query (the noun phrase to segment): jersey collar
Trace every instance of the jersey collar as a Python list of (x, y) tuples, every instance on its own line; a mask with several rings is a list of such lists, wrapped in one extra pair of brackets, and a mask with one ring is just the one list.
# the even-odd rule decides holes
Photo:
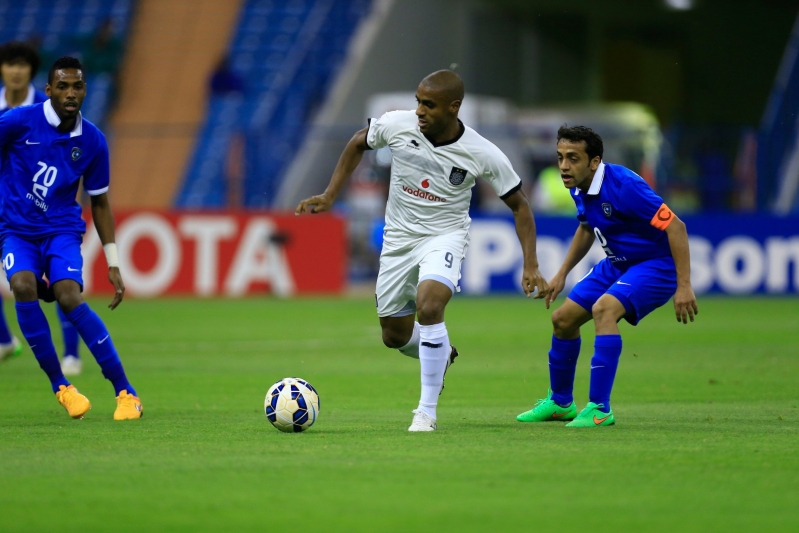
[[(33, 104), (35, 95), (35, 89), (31, 83), (28, 87), (28, 92), (26, 97), (24, 101), (19, 106), (28, 106)], [(6, 89), (4, 85), (0, 91), (0, 110), (8, 109), (8, 104), (6, 100)]]
[(425, 135), (425, 139), (427, 139), (434, 148), (437, 148), (453, 144), (460, 140), (465, 132), (465, 127), (461, 120), (457, 118), (459, 125), (459, 131), (457, 135), (453, 138), (449, 140), (443, 142), (437, 143), (430, 141)]
[(594, 174), (591, 185), (588, 190), (587, 194), (592, 195), (598, 195), (601, 189), (604, 177), (605, 169), (605, 164), (601, 162)]
[[(46, 119), (49, 124), (55, 128), (56, 128), (60, 125), (61, 121), (53, 107), (50, 99), (49, 99), (43, 103), (44, 114)], [(82, 135), (82, 115), (79, 111), (75, 126), (70, 133), (70, 137), (74, 137)]]

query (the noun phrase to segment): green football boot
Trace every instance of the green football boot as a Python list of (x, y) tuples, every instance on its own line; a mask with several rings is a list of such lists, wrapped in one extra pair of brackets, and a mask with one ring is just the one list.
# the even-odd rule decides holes
[(585, 408), (579, 414), (575, 419), (566, 425), (566, 427), (588, 427), (609, 426), (615, 424), (615, 419), (611, 409), (608, 413), (603, 412), (599, 409), (605, 406), (602, 404), (596, 404), (590, 401)]
[(565, 407), (560, 406), (552, 400), (552, 390), (549, 389), (547, 397), (537, 401), (533, 409), (518, 415), (516, 419), (521, 422), (536, 422), (559, 421), (566, 421), (573, 420), (577, 415), (576, 405), (573, 401), (569, 406)]

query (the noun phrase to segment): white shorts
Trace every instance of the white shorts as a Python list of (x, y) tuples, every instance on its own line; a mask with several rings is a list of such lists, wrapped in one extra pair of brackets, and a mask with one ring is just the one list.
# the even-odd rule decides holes
[(410, 238), (406, 236), (396, 237), (387, 232), (385, 236), (381, 256), (375, 296), (378, 317), (399, 317), (415, 314), (417, 287), (420, 282), (429, 279), (438, 281), (450, 287), (453, 292), (459, 291), (460, 270), (469, 241), (468, 228), (441, 235)]

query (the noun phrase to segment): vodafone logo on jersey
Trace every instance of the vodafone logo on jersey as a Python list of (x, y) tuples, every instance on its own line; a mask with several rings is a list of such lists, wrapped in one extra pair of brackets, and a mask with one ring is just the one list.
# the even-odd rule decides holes
[[(433, 202), (437, 202), (444, 203), (448, 201), (444, 198), (442, 198), (435, 195), (426, 191), (419, 189), (415, 189), (411, 187), (403, 185), (402, 190), (409, 195), (413, 196)], [(421, 188), (428, 188), (430, 185), (429, 179), (424, 179), (421, 183)]]
[[(343, 219), (325, 214), (297, 218), (294, 214), (174, 213), (135, 211), (116, 213), (116, 241), (118, 246), (123, 279), (129, 294), (150, 297), (168, 294), (210, 296), (235, 296), (270, 293), (281, 296), (308, 293), (338, 293), (344, 290), (346, 282), (347, 246)], [(111, 293), (113, 288), (107, 281), (107, 267), (99, 237), (89, 221), (82, 248), (84, 260), (83, 276), (86, 292)]]

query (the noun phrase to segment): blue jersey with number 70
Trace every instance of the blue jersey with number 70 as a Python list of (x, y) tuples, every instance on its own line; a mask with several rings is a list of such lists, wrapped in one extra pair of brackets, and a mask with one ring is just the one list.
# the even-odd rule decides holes
[(109, 185), (109, 153), (105, 137), (96, 126), (79, 115), (74, 128), (68, 132), (60, 133), (57, 129), (61, 121), (48, 100), (40, 104), (15, 108), (0, 116), (0, 151), (2, 158), (0, 177), (0, 231), (24, 237), (38, 238), (65, 232), (84, 233), (86, 226), (81, 216), (82, 210), (76, 199), (81, 178), (86, 192), (91, 196), (106, 193)]

